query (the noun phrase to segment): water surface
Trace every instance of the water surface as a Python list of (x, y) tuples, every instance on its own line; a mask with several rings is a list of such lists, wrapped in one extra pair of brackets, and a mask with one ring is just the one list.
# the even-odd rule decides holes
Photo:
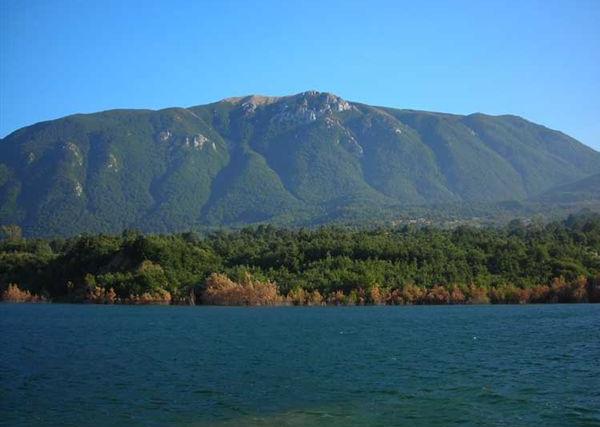
[(458, 425), (489, 426), (600, 426), (600, 305), (359, 307), (293, 308), (164, 307), (69, 305), (24, 305), (0, 304), (0, 423), (6, 425), (127, 426), (265, 426), (276, 425), (303, 426), (435, 426)]

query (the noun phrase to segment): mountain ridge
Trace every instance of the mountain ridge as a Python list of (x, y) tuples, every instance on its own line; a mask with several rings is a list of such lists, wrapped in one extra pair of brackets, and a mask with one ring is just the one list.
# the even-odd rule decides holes
[(350, 102), (328, 92), (307, 91), (295, 95), (275, 97), (256, 95), (228, 98), (210, 104), (160, 109), (113, 109), (96, 113), (78, 114), (39, 123), (15, 131), (0, 141), (0, 223), (16, 223), (30, 235), (68, 235), (83, 232), (116, 232), (129, 227), (158, 232), (270, 222), (293, 225), (308, 225), (340, 220), (363, 222), (393, 219), (409, 206), (429, 206), (447, 203), (495, 203), (507, 200), (527, 201), (555, 187), (600, 173), (600, 154), (567, 135), (513, 115), (492, 116), (481, 113), (464, 115), (382, 107)]
[[(196, 108), (205, 107), (222, 103), (229, 103), (236, 104), (243, 100), (255, 102), (262, 99), (274, 100), (273, 102), (288, 98), (292, 98), (306, 94), (312, 93), (330, 95), (334, 97), (341, 98), (331, 92), (322, 92), (315, 90), (308, 90), (292, 95), (273, 95), (251, 94), (223, 98), (217, 101), (210, 102), (206, 104), (196, 104), (185, 107), (175, 106), (171, 106), (159, 108), (128, 108), (124, 107), (112, 108), (91, 112), (77, 112), (53, 119), (43, 120), (24, 126), (9, 133), (0, 139), (3, 140), (24, 129), (57, 121), (80, 116), (85, 116), (116, 112), (161, 112), (171, 110), (191, 110)], [(519, 115), (509, 113), (495, 114), (490, 114), (479, 111), (464, 114), (408, 108), (390, 107), (379, 105), (372, 105), (356, 101), (345, 101), (355, 105), (360, 105), (378, 109), (382, 111), (389, 109), (413, 113), (428, 113), (436, 115), (441, 115), (459, 117), (482, 116), (494, 118), (514, 118), (526, 121), (530, 123), (534, 123)], [(535, 123), (536, 125), (561, 134), (567, 137), (572, 137), (558, 129), (554, 129), (545, 125)], [(587, 144), (581, 143), (595, 152), (600, 152)]]

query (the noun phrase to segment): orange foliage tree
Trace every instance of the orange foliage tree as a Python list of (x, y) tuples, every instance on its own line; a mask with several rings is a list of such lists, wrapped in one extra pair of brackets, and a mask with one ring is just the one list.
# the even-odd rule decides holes
[(212, 273), (206, 281), (206, 287), (201, 298), (205, 304), (218, 305), (241, 305), (250, 306), (281, 305), (284, 301), (276, 284), (270, 281), (262, 282), (253, 278), (248, 272), (239, 283), (233, 281), (223, 274)]
[(31, 294), (28, 290), (21, 290), (17, 284), (9, 284), (7, 288), (1, 294), (1, 300), (8, 302), (39, 302), (44, 300), (44, 299), (35, 294)]

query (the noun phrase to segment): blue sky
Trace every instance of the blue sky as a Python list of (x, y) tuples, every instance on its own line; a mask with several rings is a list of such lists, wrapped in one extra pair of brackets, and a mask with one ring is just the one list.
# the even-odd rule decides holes
[(336, 93), (346, 99), (377, 105), (462, 113), (516, 114), (569, 134), (600, 151), (600, 0), (526, 1), (324, 1), (230, 1), (135, 1), (74, 1), (0, 0), (0, 136), (4, 136), (21, 126), (70, 114), (116, 108), (156, 108), (198, 105), (227, 97), (247, 94), (286, 95), (312, 89)]

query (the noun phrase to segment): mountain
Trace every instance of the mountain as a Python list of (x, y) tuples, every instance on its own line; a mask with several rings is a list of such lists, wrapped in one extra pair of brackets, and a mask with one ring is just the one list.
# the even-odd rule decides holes
[(522, 201), (535, 197), (558, 185), (573, 182), (600, 172), (600, 154), (566, 135), (514, 116), (458, 115), (378, 107), (349, 102), (329, 93), (311, 91), (284, 97), (246, 96), (189, 108), (172, 108), (161, 110), (114, 110), (90, 114), (79, 114), (19, 129), (0, 141), (0, 224), (19, 224), (27, 235), (70, 235), (83, 232), (119, 232), (126, 228), (162, 232), (268, 222), (279, 224), (310, 225), (338, 221), (371, 221), (392, 219), (407, 207)]
[(547, 191), (535, 198), (535, 200), (552, 203), (576, 203), (587, 202), (587, 203), (600, 201), (600, 174), (596, 174), (572, 183), (557, 186)]

